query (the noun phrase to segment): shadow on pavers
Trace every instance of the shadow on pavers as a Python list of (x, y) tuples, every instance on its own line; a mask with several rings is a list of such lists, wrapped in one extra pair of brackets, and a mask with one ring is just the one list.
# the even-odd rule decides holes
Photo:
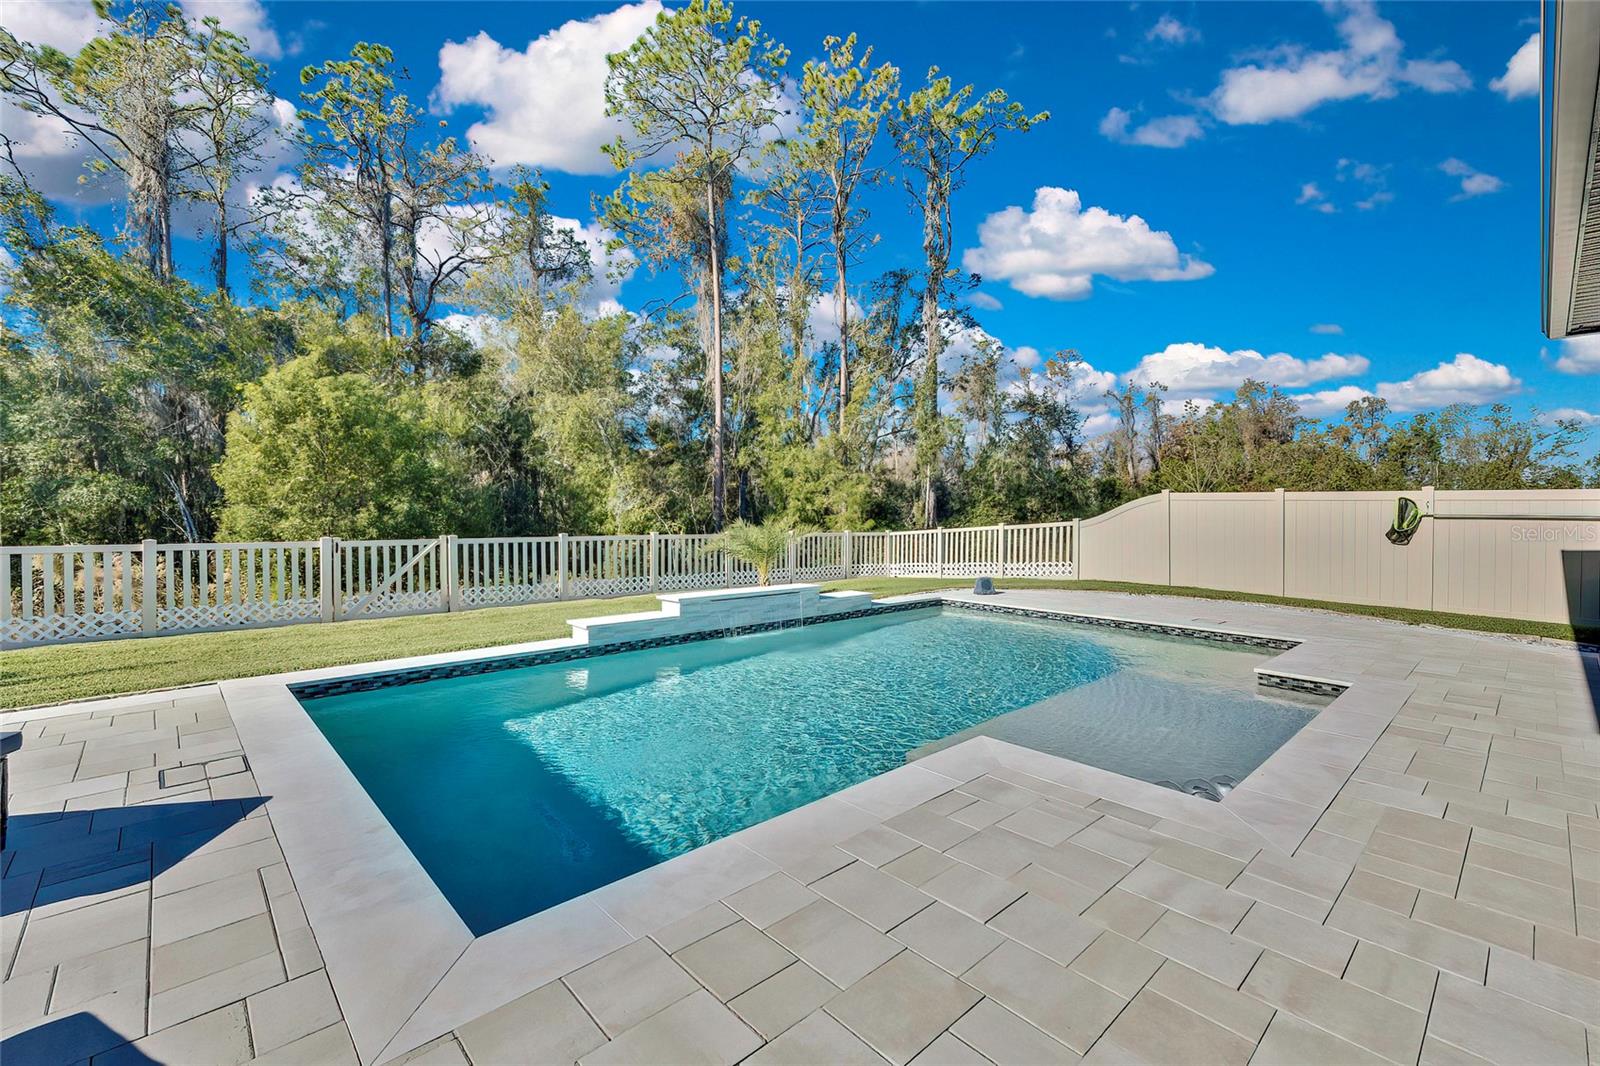
[(59, 1017), (0, 1041), (0, 1060), (8, 1066), (55, 1066), (86, 1061), (92, 1055), (96, 1064), (123, 1066), (160, 1066), (157, 1062), (131, 1045), (126, 1038), (89, 1012), (79, 1012)]
[(7, 915), (76, 898), (99, 895), (153, 880), (267, 803), (267, 796), (216, 801), (178, 802), (40, 814), (17, 814), (10, 817), (6, 841), (4, 890), (0, 892), (0, 914)]

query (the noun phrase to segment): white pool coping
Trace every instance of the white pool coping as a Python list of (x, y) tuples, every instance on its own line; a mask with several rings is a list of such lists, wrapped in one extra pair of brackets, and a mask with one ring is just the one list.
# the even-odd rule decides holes
[[(219, 685), (260, 788), (363, 1064), (390, 1059), (777, 871), (781, 863), (818, 851), (1001, 765), (1030, 772), (1206, 830), (1254, 841), (1288, 854), (1298, 845), (1412, 692), (1412, 683), (1368, 678), (1338, 679), (1341, 641), (1273, 634), (1299, 643), (1261, 666), (1273, 673), (1349, 685), (1219, 804), (1063, 758), (981, 736), (965, 741), (476, 938), (289, 689), (302, 683), (581, 646), (583, 641), (567, 638), (226, 681)], [(1169, 626), (1175, 623), (1044, 608), (1025, 597), (1015, 605), (1058, 615)], [(974, 601), (968, 593), (942, 593), (881, 601)], [(1224, 627), (1184, 624), (1185, 629), (1235, 635), (1267, 636)], [(471, 811), (440, 810), (439, 817), (471, 817)], [(416, 767), (419, 788), (426, 788), (427, 766)], [(980, 600), (1004, 605), (1017, 593)]]

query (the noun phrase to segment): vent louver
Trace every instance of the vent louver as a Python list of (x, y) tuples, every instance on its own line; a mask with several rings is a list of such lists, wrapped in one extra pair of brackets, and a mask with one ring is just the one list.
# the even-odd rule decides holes
[[(1595, 332), (1600, 329), (1600, 121), (1591, 128), (1587, 185), (1578, 237), (1578, 251), (1573, 279), (1572, 299), (1568, 311), (1568, 334)], [(1595, 115), (1600, 118), (1600, 100), (1597, 100)]]

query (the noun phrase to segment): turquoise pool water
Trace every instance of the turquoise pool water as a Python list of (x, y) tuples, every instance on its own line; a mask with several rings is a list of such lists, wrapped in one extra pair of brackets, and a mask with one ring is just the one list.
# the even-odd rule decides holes
[[(480, 934), (905, 763), (910, 751), (974, 729), (1148, 779), (1246, 774), (1310, 717), (1308, 708), (1256, 695), (1251, 670), (1262, 656), (1223, 645), (1145, 637), (1084, 626), (929, 609), (306, 700), (308, 712), (470, 928)], [(1066, 697), (1101, 691), (1086, 703)]]

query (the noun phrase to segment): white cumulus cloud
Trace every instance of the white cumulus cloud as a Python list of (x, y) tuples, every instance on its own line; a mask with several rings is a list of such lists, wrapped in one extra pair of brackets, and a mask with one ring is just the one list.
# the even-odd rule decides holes
[(1182, 281), (1207, 277), (1215, 271), (1209, 263), (1179, 251), (1169, 232), (1154, 230), (1138, 215), (1119, 216), (1099, 207), (1084, 208), (1075, 190), (1046, 186), (1036, 190), (1031, 211), (1015, 205), (989, 215), (979, 226), (980, 245), (964, 253), (964, 268), (991, 279), (1006, 280), (1016, 292), (1058, 300), (1080, 299), (1090, 295), (1095, 274), (1121, 281)]
[(993, 311), (1000, 311), (1003, 305), (997, 298), (983, 291), (974, 291), (967, 299), (973, 306), (982, 310)]
[(197, 23), (206, 18), (216, 18), (221, 27), (246, 39), (252, 54), (267, 59), (280, 59), (284, 54), (284, 49), (265, 9), (260, 0), (182, 0), (182, 10), (189, 18)]
[(1199, 31), (1170, 14), (1163, 14), (1146, 33), (1146, 40), (1157, 41), (1173, 45), (1180, 45), (1197, 41), (1200, 37)]
[(1541, 62), (1541, 35), (1536, 30), (1512, 56), (1508, 62), (1504, 74), (1489, 81), (1490, 88), (1509, 100), (1538, 94), (1540, 90)]
[(1380, 99), (1394, 96), (1403, 86), (1415, 87), (1434, 94), (1470, 89), (1472, 79), (1458, 63), (1448, 60), (1405, 59), (1404, 46), (1392, 23), (1380, 16), (1371, 0), (1347, 0), (1326, 6), (1340, 17), (1336, 28), (1344, 44), (1341, 48), (1319, 51), (1287, 44), (1225, 71), (1208, 101), (1214, 116), (1231, 125), (1261, 124), (1298, 117), (1328, 102), (1358, 98)]
[(1317, 182), (1306, 182), (1301, 185), (1295, 204), (1307, 206), (1316, 211), (1327, 214), (1335, 213), (1337, 208), (1328, 198)]
[(1354, 385), (1346, 385), (1331, 389), (1299, 394), (1292, 394), (1290, 398), (1297, 402), (1301, 414), (1307, 417), (1323, 419), (1342, 415), (1349, 404), (1370, 395), (1369, 389)]
[[(838, 302), (834, 293), (817, 293), (812, 299), (808, 315), (807, 331), (816, 345), (837, 344), (841, 335), (839, 324)], [(858, 337), (858, 330), (865, 316), (863, 308), (852, 295), (847, 298), (847, 307), (853, 337)]]
[(1521, 390), (1522, 383), (1505, 365), (1489, 362), (1470, 353), (1458, 353), (1452, 360), (1398, 382), (1380, 382), (1374, 391), (1388, 402), (1393, 409), (1401, 412), (1422, 410), (1457, 403), (1482, 404), (1513, 395)]
[(1580, 426), (1600, 426), (1600, 413), (1593, 413), (1582, 409), (1570, 407), (1563, 407), (1541, 413), (1541, 421), (1550, 424), (1563, 421), (1577, 422)]
[(1555, 363), (1555, 368), (1562, 373), (1577, 375), (1600, 374), (1600, 334), (1589, 334), (1564, 339), (1560, 356)]
[(0, 26), (23, 42), (53, 47), (73, 55), (96, 35), (100, 26), (100, 20), (90, 0), (8, 0), (0, 9)]
[(1177, 148), (1203, 136), (1204, 130), (1197, 116), (1191, 115), (1171, 115), (1154, 118), (1135, 126), (1133, 113), (1118, 107), (1112, 107), (1102, 119), (1098, 128), (1102, 136), (1121, 144), (1163, 148)]
[(1440, 164), (1439, 169), (1446, 174), (1460, 179), (1460, 190), (1451, 198), (1452, 202), (1463, 200), (1500, 191), (1506, 185), (1499, 177), (1479, 171), (1460, 159), (1450, 158)]
[(1309, 327), (1310, 331), (1315, 334), (1330, 335), (1342, 335), (1344, 331), (1341, 325), (1334, 323), (1316, 323)]
[(1162, 351), (1149, 354), (1140, 359), (1129, 375), (1136, 383), (1147, 385), (1158, 382), (1166, 386), (1174, 397), (1196, 396), (1217, 391), (1234, 389), (1248, 378), (1284, 387), (1298, 387), (1365, 373), (1370, 362), (1363, 356), (1328, 353), (1314, 359), (1301, 359), (1286, 353), (1263, 354), (1253, 349), (1230, 350), (1194, 342), (1170, 343)]
[(483, 31), (465, 41), (447, 41), (439, 51), (440, 80), (432, 100), (444, 112), (462, 106), (483, 107), (484, 115), (467, 130), (473, 148), (491, 157), (497, 166), (524, 164), (583, 174), (609, 173), (614, 168), (601, 151), (601, 145), (615, 138), (622, 126), (604, 115), (604, 86), (607, 74), (606, 54), (624, 50), (648, 28), (662, 8), (658, 0), (643, 0), (588, 19), (570, 20), (530, 42), (523, 51), (507, 48)]
[(623, 246), (613, 250), (607, 247), (616, 234), (595, 222), (587, 222), (551, 215), (550, 222), (553, 229), (570, 231), (588, 251), (592, 276), (579, 299), (588, 313), (602, 315), (621, 313), (624, 309), (620, 299), (620, 288), (636, 271), (638, 263), (635, 253)]

